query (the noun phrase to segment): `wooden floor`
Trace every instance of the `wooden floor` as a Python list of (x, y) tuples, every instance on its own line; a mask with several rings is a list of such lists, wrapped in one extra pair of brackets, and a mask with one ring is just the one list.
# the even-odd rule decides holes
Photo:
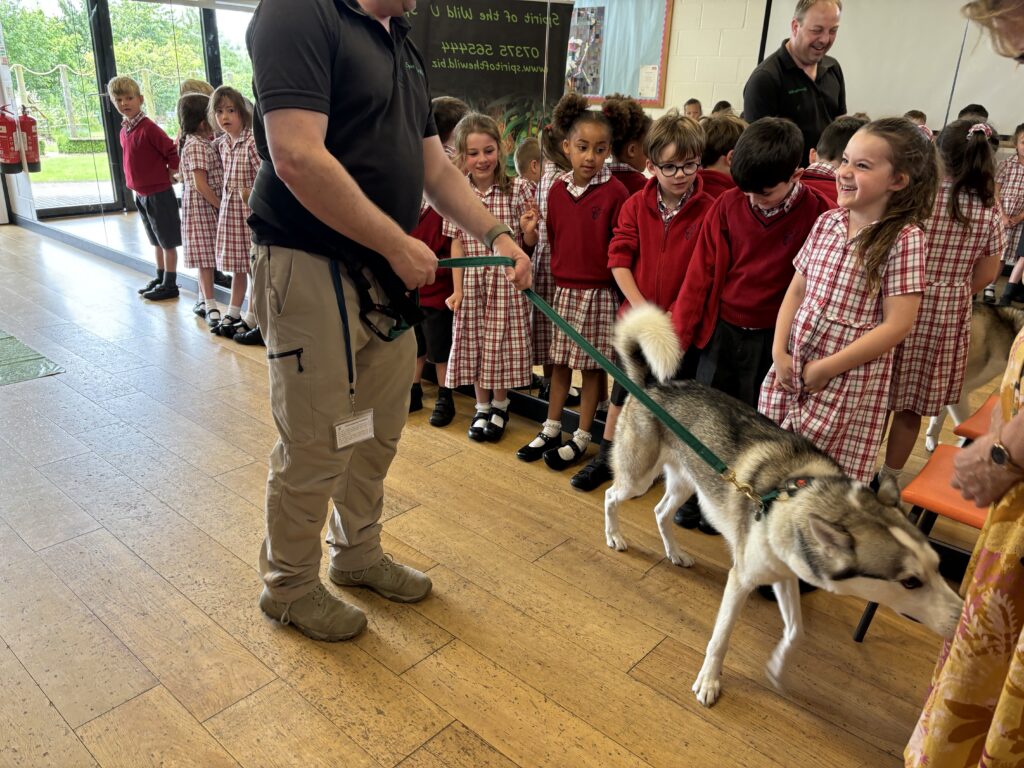
[(512, 454), (537, 428), (514, 419), (502, 444), (477, 446), (464, 437), (472, 404), (462, 397), (454, 425), (441, 431), (427, 425), (427, 410), (412, 416), (387, 483), (385, 550), (430, 573), (434, 595), (416, 607), (393, 604), (360, 591), (342, 593), (369, 613), (369, 630), (352, 643), (318, 644), (265, 618), (256, 606), (265, 458), (276, 436), (268, 408), (264, 352), (213, 338), (190, 312), (192, 300), (146, 305), (134, 293), (143, 276), (19, 228), (0, 226), (0, 327), (67, 368), (67, 373), (0, 388), (0, 766), (371, 766), (501, 768), (516, 766), (896, 767), (923, 700), (940, 641), (920, 627), (881, 610), (864, 645), (849, 640), (862, 605), (820, 591), (803, 599), (808, 637), (784, 695), (773, 691), (762, 672), (782, 625), (774, 604), (752, 597), (733, 636), (719, 705), (703, 710), (690, 693), (723, 589), (727, 556), (722, 540), (679, 529), (681, 542), (699, 561), (688, 571), (666, 564), (652, 519), (653, 494), (625, 506), (622, 523), (632, 546), (625, 554), (604, 546), (601, 494), (580, 494), (542, 465), (523, 465)]

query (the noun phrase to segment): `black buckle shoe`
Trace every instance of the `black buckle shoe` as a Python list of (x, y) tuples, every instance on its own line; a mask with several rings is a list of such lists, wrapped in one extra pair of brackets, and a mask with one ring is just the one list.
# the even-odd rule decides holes
[(193, 313), (201, 318), (205, 318), (207, 313), (206, 308), (205, 302), (203, 300), (199, 300), (194, 304), (193, 309)]
[[(560, 471), (577, 463), (585, 453), (585, 449), (581, 449), (575, 440), (571, 439), (560, 446), (550, 449), (543, 454), (543, 458), (546, 465), (553, 470)], [(571, 458), (567, 460), (560, 455), (559, 450), (563, 447), (569, 447), (573, 454)]]
[(175, 285), (168, 286), (162, 283), (146, 293), (142, 294), (143, 298), (150, 301), (160, 301), (179, 298), (179, 288)]
[(582, 491), (589, 492), (596, 489), (605, 483), (613, 479), (613, 472), (607, 460), (606, 453), (602, 450), (583, 468), (574, 474), (570, 481), (572, 486)]
[(528, 444), (520, 448), (516, 454), (517, 458), (525, 462), (533, 462), (542, 458), (545, 452), (553, 448), (561, 446), (561, 433), (548, 437), (542, 431), (538, 433), (537, 437), (543, 440), (542, 446), (534, 447)]
[(692, 529), (697, 528), (701, 520), (701, 516), (699, 504), (697, 496), (693, 495), (686, 501), (681, 506), (675, 513), (673, 520), (675, 524), (687, 529)]
[(429, 418), (429, 422), (432, 426), (439, 427), (444, 427), (450, 424), (454, 418), (456, 412), (451, 389), (443, 387), (439, 387), (437, 399), (435, 405)]
[(237, 332), (232, 339), (237, 343), (249, 346), (266, 346), (260, 328), (257, 326), (244, 332)]
[[(492, 407), (490, 411), (488, 423), (483, 429), (483, 435), (486, 440), (490, 442), (498, 442), (503, 435), (509, 420), (508, 408), (502, 409)], [(500, 424), (495, 424), (493, 420), (497, 415), (501, 420)]]
[[(472, 418), (471, 425), (467, 432), (469, 438), (477, 442), (485, 442), (484, 431), (487, 425), (489, 425), (490, 411), (477, 411)], [(473, 425), (477, 422), (483, 420), (486, 424), (478, 427)]]

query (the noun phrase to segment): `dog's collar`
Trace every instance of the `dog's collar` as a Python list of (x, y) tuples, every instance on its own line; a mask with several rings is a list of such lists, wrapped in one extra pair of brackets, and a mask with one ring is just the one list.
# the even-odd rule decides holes
[(779, 497), (784, 495), (788, 498), (793, 496), (798, 491), (809, 486), (813, 483), (813, 477), (793, 477), (787, 479), (780, 485), (762, 497), (763, 507), (755, 512), (755, 520), (759, 521), (769, 512), (772, 505)]

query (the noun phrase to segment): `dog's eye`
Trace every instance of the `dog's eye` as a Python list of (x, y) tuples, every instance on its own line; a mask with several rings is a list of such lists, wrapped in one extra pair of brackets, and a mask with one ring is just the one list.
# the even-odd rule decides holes
[(911, 590), (921, 588), (923, 585), (922, 581), (916, 577), (910, 577), (905, 579), (901, 580), (901, 585), (906, 589)]

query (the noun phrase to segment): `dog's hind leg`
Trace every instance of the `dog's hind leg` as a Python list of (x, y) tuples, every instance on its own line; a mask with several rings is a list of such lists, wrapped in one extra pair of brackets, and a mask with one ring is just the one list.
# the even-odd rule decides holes
[(721, 685), (721, 671), (729, 640), (740, 612), (753, 586), (742, 583), (735, 565), (729, 572), (725, 589), (712, 636), (707, 649), (704, 662), (692, 689), (698, 701), (705, 707), (713, 706), (719, 697)]
[(784, 624), (784, 636), (774, 650), (766, 668), (767, 676), (775, 688), (781, 691), (788, 659), (803, 637), (802, 615), (798, 582), (795, 577), (772, 584)]
[(666, 556), (674, 565), (685, 567), (691, 567), (695, 562), (694, 558), (679, 547), (674, 536), (672, 517), (681, 504), (692, 495), (693, 490), (692, 486), (680, 477), (677, 471), (666, 469), (666, 492), (654, 509), (658, 527), (662, 538)]

